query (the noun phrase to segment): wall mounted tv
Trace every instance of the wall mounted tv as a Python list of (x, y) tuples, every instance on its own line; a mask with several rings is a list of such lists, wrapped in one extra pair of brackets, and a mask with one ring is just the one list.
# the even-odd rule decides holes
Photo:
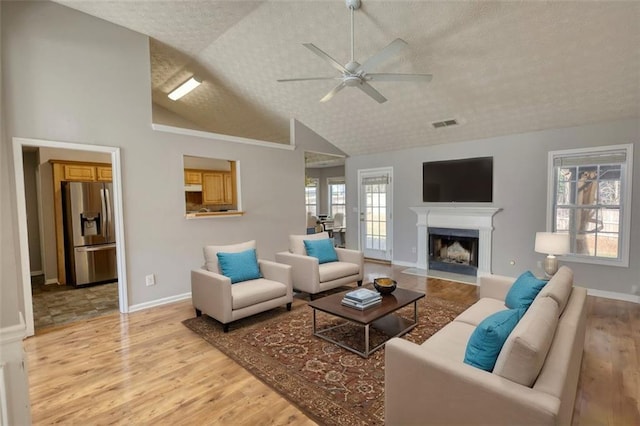
[(493, 202), (493, 157), (478, 157), (472, 158), (427, 162), (423, 162), (423, 202)]

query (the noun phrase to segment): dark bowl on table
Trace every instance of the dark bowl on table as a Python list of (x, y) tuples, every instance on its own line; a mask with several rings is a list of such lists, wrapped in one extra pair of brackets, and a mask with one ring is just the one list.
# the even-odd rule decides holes
[(379, 293), (384, 294), (390, 294), (396, 289), (397, 285), (396, 281), (390, 278), (376, 278), (373, 282), (374, 286)]

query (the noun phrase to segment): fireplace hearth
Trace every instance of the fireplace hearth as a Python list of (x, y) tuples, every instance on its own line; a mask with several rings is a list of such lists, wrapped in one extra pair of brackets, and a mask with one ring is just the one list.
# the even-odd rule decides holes
[(477, 276), (478, 264), (478, 250), (479, 234), (478, 230), (462, 229), (440, 228), (428, 227), (429, 243), (429, 257), (428, 261), (429, 269), (455, 273), (473, 276)]

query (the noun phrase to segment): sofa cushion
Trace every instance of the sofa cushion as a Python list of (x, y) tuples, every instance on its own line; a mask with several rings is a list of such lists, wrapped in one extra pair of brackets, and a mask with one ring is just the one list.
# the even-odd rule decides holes
[(320, 264), (338, 261), (338, 257), (334, 247), (334, 238), (326, 238), (328, 239), (308, 240), (303, 240), (307, 254), (308, 256), (312, 256), (318, 258)]
[(328, 239), (330, 235), (326, 232), (321, 232), (321, 233), (306, 235), (308, 234), (300, 235), (289, 235), (289, 251), (294, 254), (303, 255), (307, 255), (304, 243), (304, 240), (313, 240)]
[(453, 321), (445, 326), (422, 343), (421, 347), (429, 351), (429, 353), (434, 353), (439, 355), (446, 359), (461, 363), (463, 362), (468, 341), (476, 327), (468, 323)]
[(489, 316), (478, 325), (471, 335), (467, 344), (464, 360), (465, 363), (490, 372), (493, 370), (497, 358), (507, 338), (525, 312), (525, 308), (509, 309), (497, 312)]
[(205, 246), (203, 250), (205, 261), (205, 269), (211, 272), (221, 274), (219, 267), (217, 254), (218, 252), (235, 253), (257, 248), (255, 240), (245, 242), (231, 245), (215, 245)]
[(217, 253), (218, 261), (218, 265), (223, 275), (230, 278), (232, 284), (249, 280), (257, 279), (262, 277), (258, 263), (255, 249), (251, 249), (244, 251), (235, 253), (219, 252)]
[(537, 297), (507, 339), (497, 359), (493, 373), (525, 386), (532, 386), (541, 370), (553, 339), (558, 322), (558, 305), (552, 297)]
[(360, 269), (358, 265), (353, 263), (347, 262), (337, 261), (339, 262), (332, 262), (321, 264), (319, 266), (319, 279), (320, 283), (322, 283), (349, 276), (359, 274)]
[(499, 311), (505, 310), (506, 308), (503, 301), (491, 298), (482, 298), (475, 303), (455, 318), (454, 321), (467, 323), (471, 325), (476, 326), (489, 316)]
[(530, 271), (526, 271), (517, 278), (507, 294), (505, 300), (505, 305), (512, 310), (521, 307), (528, 308), (541, 290), (547, 283), (547, 281), (535, 277)]
[(551, 297), (558, 303), (559, 309), (558, 315), (561, 315), (565, 308), (573, 287), (573, 271), (569, 268), (563, 265), (550, 280), (546, 286), (540, 291), (539, 297)]
[(231, 286), (232, 300), (232, 309), (235, 310), (284, 296), (287, 294), (287, 286), (283, 283), (262, 278), (258, 279), (240, 282)]

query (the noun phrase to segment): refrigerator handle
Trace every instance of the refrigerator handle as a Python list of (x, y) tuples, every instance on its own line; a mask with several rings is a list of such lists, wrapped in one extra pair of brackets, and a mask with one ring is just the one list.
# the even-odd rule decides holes
[(100, 189), (101, 205), (101, 211), (103, 231), (102, 234), (105, 238), (106, 239), (108, 239), (108, 220), (106, 208), (107, 204), (106, 205), (105, 194), (106, 189)]
[[(108, 226), (106, 229), (108, 234), (111, 227), (112, 223), (112, 217), (111, 198), (110, 189), (104, 189), (105, 193), (107, 216)], [(115, 236), (109, 235), (107, 234), (108, 238), (111, 239)]]

